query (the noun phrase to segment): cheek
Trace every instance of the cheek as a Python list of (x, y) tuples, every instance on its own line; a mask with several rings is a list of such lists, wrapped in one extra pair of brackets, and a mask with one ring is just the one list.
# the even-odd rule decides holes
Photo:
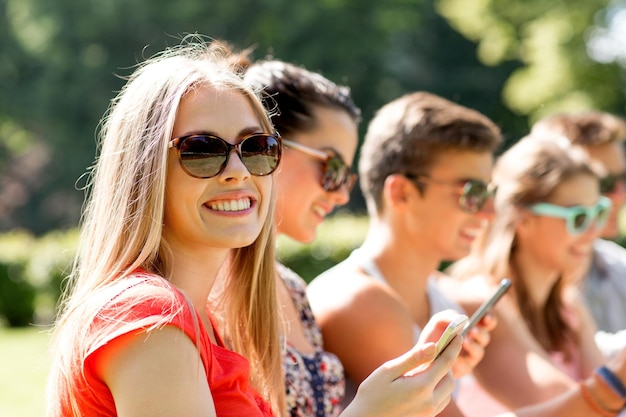
[(173, 186), (174, 183), (168, 180), (166, 187), (164, 203), (164, 216), (163, 225), (166, 232), (172, 232), (180, 229), (185, 220), (188, 219), (188, 213), (185, 215), (185, 208), (188, 192), (181, 186)]
[(534, 238), (536, 245), (542, 250), (555, 253), (562, 253), (568, 246), (576, 241), (577, 237), (571, 236), (568, 232), (564, 221), (559, 219), (546, 219), (536, 228), (536, 232)]
[(164, 201), (164, 226), (166, 229), (179, 228), (193, 216), (203, 188), (198, 183), (200, 180), (193, 178), (184, 172), (180, 166), (177, 157), (168, 159), (168, 166), (166, 178)]
[(276, 175), (276, 184), (278, 195), (282, 198), (290, 200), (301, 200), (305, 197), (324, 192), (320, 184), (321, 171), (317, 165), (311, 161), (303, 159), (290, 158), (286, 158), (285, 164), (281, 164), (281, 169)]

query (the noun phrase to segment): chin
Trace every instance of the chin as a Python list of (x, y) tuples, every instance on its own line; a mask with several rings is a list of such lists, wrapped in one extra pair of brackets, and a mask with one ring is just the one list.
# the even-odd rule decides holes
[(279, 228), (278, 233), (286, 236), (293, 240), (303, 244), (307, 244), (312, 243), (316, 237), (317, 227), (311, 228), (302, 226), (300, 227)]
[(456, 261), (469, 255), (471, 251), (470, 252), (470, 248), (461, 248), (463, 249), (459, 249), (452, 251), (450, 251), (447, 255), (445, 259), (447, 261)]
[(304, 233), (296, 236), (289, 236), (293, 239), (303, 244), (308, 244), (312, 243), (315, 239), (316, 238), (316, 234), (314, 233), (310, 234), (308, 233)]
[(260, 234), (261, 230), (257, 230), (253, 231), (242, 231), (238, 233), (234, 232), (226, 237), (226, 239), (228, 242), (226, 246), (230, 246), (232, 248), (241, 248), (246, 247), (252, 245), (256, 241)]

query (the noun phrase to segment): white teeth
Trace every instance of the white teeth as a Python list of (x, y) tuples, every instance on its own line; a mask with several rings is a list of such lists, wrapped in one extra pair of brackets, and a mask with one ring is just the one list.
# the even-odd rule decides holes
[(317, 206), (313, 206), (313, 211), (317, 214), (322, 217), (324, 217), (326, 216), (326, 212), (321, 208)]
[(210, 203), (210, 209), (218, 211), (239, 211), (248, 209), (251, 205), (251, 200), (248, 198), (241, 199), (233, 200), (220, 201), (216, 203)]

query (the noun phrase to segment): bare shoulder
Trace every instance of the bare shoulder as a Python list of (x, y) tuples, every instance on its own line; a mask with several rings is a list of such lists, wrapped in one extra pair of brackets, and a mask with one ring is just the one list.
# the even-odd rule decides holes
[(322, 331), (325, 349), (334, 353), (340, 358), (348, 376), (358, 383), (384, 362), (403, 354), (415, 344), (415, 326), (409, 312), (397, 294), (388, 286), (365, 274), (357, 268), (340, 264), (317, 278), (310, 284), (307, 291), (315, 319)]
[(399, 297), (390, 287), (367, 275), (355, 266), (340, 264), (314, 279), (307, 288), (307, 295), (316, 319), (322, 322), (328, 317), (340, 315), (349, 319), (353, 316), (359, 319), (367, 318), (370, 314), (379, 319), (388, 319), (390, 315), (395, 316), (401, 315), (405, 310)]
[[(214, 409), (203, 366), (198, 349), (192, 341), (178, 328), (169, 325), (146, 332), (142, 331), (125, 335), (115, 340), (110, 347), (99, 359), (99, 370), (114, 396), (117, 408), (132, 415), (143, 416), (154, 415), (164, 410), (182, 410), (183, 415), (195, 415), (192, 411), (202, 410), (210, 415), (214, 415)], [(147, 381), (160, 381), (160, 384), (146, 384)], [(184, 404), (183, 409), (179, 403)]]

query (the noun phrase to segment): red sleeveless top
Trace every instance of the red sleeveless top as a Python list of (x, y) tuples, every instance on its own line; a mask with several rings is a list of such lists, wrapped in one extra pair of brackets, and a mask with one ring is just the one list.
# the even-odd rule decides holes
[[(273, 416), (270, 405), (254, 390), (249, 381), (249, 363), (246, 358), (225, 348), (220, 336), (215, 333), (219, 345), (212, 344), (198, 314), (183, 293), (163, 278), (142, 272), (134, 276), (121, 280), (109, 289), (112, 295), (93, 321), (86, 340), (92, 340), (93, 333), (99, 334), (96, 344), (88, 347), (89, 353), (84, 365), (84, 379), (78, 379), (78, 406), (81, 417), (90, 417), (117, 416), (114, 400), (108, 387), (96, 374), (94, 365), (98, 359), (99, 353), (107, 349), (107, 343), (123, 335), (149, 328), (157, 323), (162, 323), (165, 317), (172, 316), (165, 324), (177, 327), (189, 337), (197, 347), (202, 360), (213, 399), (217, 416)], [(155, 290), (158, 295), (153, 298), (144, 298), (140, 304), (134, 304), (129, 313), (122, 314), (134, 298), (127, 293)], [(62, 401), (63, 416), (76, 416), (67, 401)], [(123, 332), (118, 331), (123, 324)]]

